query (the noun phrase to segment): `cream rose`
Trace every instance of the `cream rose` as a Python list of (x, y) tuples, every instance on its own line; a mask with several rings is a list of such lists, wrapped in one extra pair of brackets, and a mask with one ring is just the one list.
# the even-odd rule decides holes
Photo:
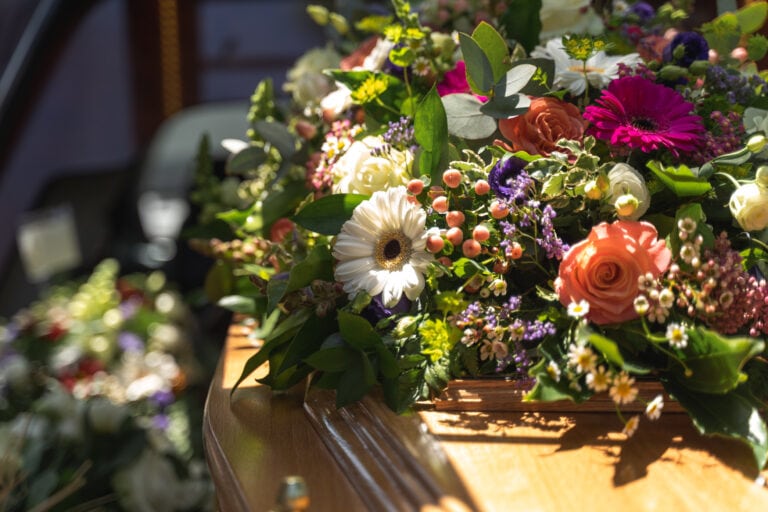
[(753, 182), (741, 186), (732, 193), (729, 203), (729, 207), (733, 216), (744, 231), (758, 231), (762, 230), (768, 226), (768, 187)]
[(554, 37), (561, 36), (566, 33), (584, 33), (599, 34), (603, 29), (603, 22), (591, 6), (590, 0), (543, 0), (540, 12), (540, 19), (542, 24), (541, 39), (545, 40)]
[(335, 179), (334, 193), (354, 193), (370, 195), (377, 191), (400, 185), (406, 185), (411, 177), (410, 173), (414, 156), (408, 151), (400, 151), (393, 148), (374, 154), (374, 150), (384, 147), (384, 142), (380, 137), (368, 136), (359, 141), (355, 141), (338, 161), (333, 165), (333, 172)]
[(597, 324), (609, 324), (630, 320), (638, 316), (633, 305), (639, 291), (638, 277), (649, 273), (656, 278), (669, 267), (672, 255), (664, 240), (659, 240), (655, 227), (651, 223), (619, 220), (611, 224), (602, 223), (594, 227), (586, 239), (573, 246), (565, 255), (561, 263), (555, 285), (561, 303), (566, 307), (573, 302), (586, 301), (589, 305), (588, 319)]
[(607, 176), (609, 181), (609, 191), (608, 200), (614, 202), (618, 200), (621, 196), (630, 195), (634, 196), (638, 203), (634, 211), (627, 215), (617, 215), (621, 220), (638, 220), (648, 209), (650, 205), (650, 194), (643, 177), (637, 170), (625, 163), (617, 163), (609, 172)]

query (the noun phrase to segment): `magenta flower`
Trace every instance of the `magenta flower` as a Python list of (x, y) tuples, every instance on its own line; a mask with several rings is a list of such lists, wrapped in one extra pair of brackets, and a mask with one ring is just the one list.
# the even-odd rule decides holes
[[(461, 93), (472, 93), (466, 77), (466, 66), (464, 61), (458, 61), (453, 69), (445, 73), (444, 78), (436, 86), (438, 94), (442, 97), (450, 94)], [(475, 95), (479, 100), (483, 102), (487, 100), (487, 97), (479, 95)]]
[(704, 129), (701, 117), (692, 113), (694, 107), (681, 96), (676, 90), (650, 81), (640, 76), (626, 76), (612, 81), (607, 89), (603, 90), (601, 97), (595, 101), (596, 105), (587, 106), (583, 117), (592, 123), (589, 132), (599, 139), (607, 141), (612, 145), (639, 148), (645, 153), (665, 147), (677, 157), (680, 153), (692, 153), (699, 147)]

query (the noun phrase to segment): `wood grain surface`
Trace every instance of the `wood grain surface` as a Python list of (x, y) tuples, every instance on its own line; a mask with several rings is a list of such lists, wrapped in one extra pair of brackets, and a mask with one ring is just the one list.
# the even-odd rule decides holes
[(768, 511), (767, 471), (756, 471), (749, 449), (734, 440), (700, 436), (686, 414), (664, 414), (655, 422), (642, 418), (637, 432), (631, 439), (621, 434), (622, 422), (611, 412), (447, 411), (423, 403), (420, 409), (406, 416), (395, 415), (373, 396), (340, 411), (334, 408), (332, 395), (325, 391), (297, 389), (278, 395), (250, 380), (230, 398), (230, 391), (246, 360), (256, 349), (247, 336), (247, 329), (234, 323), (209, 393), (204, 422), (206, 453), (215, 481), (221, 511), (271, 510), (282, 478), (292, 474), (304, 477), (310, 490), (310, 511), (486, 511), (714, 511)]

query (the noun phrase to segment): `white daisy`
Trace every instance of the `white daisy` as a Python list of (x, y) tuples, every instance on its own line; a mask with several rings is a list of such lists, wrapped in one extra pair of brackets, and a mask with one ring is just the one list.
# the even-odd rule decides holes
[(649, 419), (654, 420), (658, 419), (661, 415), (664, 405), (663, 396), (659, 393), (652, 401), (647, 404), (645, 412), (646, 415)]
[(544, 46), (538, 46), (531, 52), (531, 56), (537, 58), (547, 58), (555, 61), (555, 71), (554, 86), (567, 89), (574, 95), (578, 96), (584, 93), (588, 82), (592, 87), (603, 89), (614, 79), (618, 77), (619, 70), (618, 64), (623, 63), (629, 66), (634, 66), (643, 62), (638, 53), (632, 53), (620, 56), (609, 56), (603, 51), (597, 52), (585, 62), (570, 58), (564, 49), (561, 38), (550, 39)]
[(615, 377), (609, 391), (610, 396), (616, 404), (626, 404), (634, 401), (638, 393), (638, 389), (635, 385), (635, 379), (625, 372), (621, 372), (618, 376)]
[(637, 429), (639, 425), (640, 417), (636, 415), (626, 421), (624, 428), (621, 432), (629, 438), (633, 436)]
[(685, 324), (671, 323), (667, 326), (666, 337), (671, 346), (681, 349), (687, 347), (688, 336), (686, 330), (687, 326)]
[(409, 202), (406, 187), (399, 186), (376, 192), (367, 200), (359, 204), (355, 209), (351, 219), (344, 223), (333, 249), (333, 255), (338, 261), (335, 271), (335, 278), (343, 284), (344, 290), (351, 296), (363, 290), (374, 296), (380, 294), (385, 307), (393, 307), (400, 299), (404, 293), (408, 299), (415, 300), (425, 286), (424, 272), (434, 257), (425, 250), (427, 237), (425, 228), (426, 214), (420, 207)]

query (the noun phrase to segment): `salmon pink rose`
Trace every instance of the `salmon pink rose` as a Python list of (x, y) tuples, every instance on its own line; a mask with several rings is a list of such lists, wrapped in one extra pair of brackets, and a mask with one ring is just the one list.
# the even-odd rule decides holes
[(608, 324), (626, 321), (637, 317), (634, 307), (634, 301), (639, 292), (638, 278), (649, 273), (656, 278), (670, 266), (672, 255), (664, 240), (658, 240), (658, 233), (652, 223), (620, 220), (610, 224), (604, 222), (594, 227), (586, 239), (574, 245), (565, 255), (561, 263), (555, 285), (561, 303), (567, 307), (570, 303), (584, 300), (589, 303), (588, 319), (597, 324)]
[(586, 123), (577, 107), (572, 104), (550, 97), (541, 97), (532, 100), (529, 109), (525, 114), (509, 119), (499, 120), (499, 129), (502, 135), (512, 143), (512, 150), (517, 151), (522, 150), (532, 154), (547, 156), (555, 150), (565, 151), (555, 145), (559, 139), (565, 139), (581, 141), (585, 132)]

